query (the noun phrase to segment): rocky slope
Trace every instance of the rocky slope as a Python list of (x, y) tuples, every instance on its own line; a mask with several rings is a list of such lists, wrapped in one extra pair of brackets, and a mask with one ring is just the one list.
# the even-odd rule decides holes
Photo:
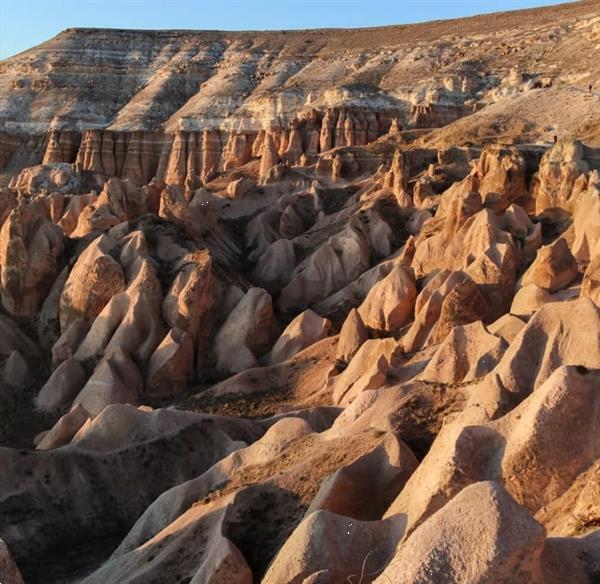
[(600, 69), (594, 54), (600, 45), (600, 2), (584, 1), (558, 7), (411, 26), (368, 30), (250, 33), (72, 30), (0, 64), (0, 582), (191, 583), (489, 582), (592, 583), (600, 577), (600, 155)]

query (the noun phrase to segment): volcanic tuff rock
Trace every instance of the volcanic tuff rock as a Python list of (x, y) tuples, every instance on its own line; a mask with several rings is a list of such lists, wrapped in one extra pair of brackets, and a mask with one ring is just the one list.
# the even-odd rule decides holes
[(599, 82), (600, 4), (587, 0), (562, 6), (453, 21), (364, 30), (251, 33), (71, 29), (0, 64), (0, 469), (0, 580), (21, 582), (13, 557), (27, 582), (252, 582), (287, 583), (403, 581), (589, 583), (600, 573), (598, 399), (600, 360), (600, 112)]

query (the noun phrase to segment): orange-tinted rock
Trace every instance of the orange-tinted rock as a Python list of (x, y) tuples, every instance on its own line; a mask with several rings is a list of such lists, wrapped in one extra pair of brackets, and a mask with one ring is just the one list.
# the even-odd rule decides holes
[(217, 366), (221, 369), (233, 372), (239, 372), (257, 365), (257, 358), (266, 351), (272, 341), (276, 323), (270, 295), (265, 291), (259, 288), (251, 288), (244, 296), (231, 312), (217, 333), (215, 340), (215, 349), (217, 357)]
[(578, 265), (569, 248), (564, 238), (560, 238), (553, 243), (538, 250), (536, 259), (523, 276), (522, 281), (522, 286), (535, 285), (548, 291), (554, 292), (565, 287), (573, 281), (578, 276)]
[(11, 314), (23, 316), (33, 316), (48, 292), (55, 278), (62, 268), (64, 243), (62, 231), (45, 216), (43, 206), (39, 203), (35, 202), (30, 204), (22, 203), (10, 213), (0, 231), (0, 289), (3, 307)]
[(83, 426), (92, 417), (79, 402), (69, 412), (62, 416), (50, 430), (46, 433), (44, 437), (36, 447), (37, 450), (46, 450), (60, 447), (69, 443)]
[(287, 360), (300, 351), (327, 336), (331, 327), (331, 322), (327, 319), (321, 317), (313, 311), (309, 309), (299, 315), (286, 327), (281, 335), (274, 345), (270, 354), (270, 363), (273, 364)]
[(358, 309), (362, 322), (369, 328), (382, 331), (390, 331), (398, 329), (408, 321), (412, 316), (417, 293), (414, 280), (414, 275), (411, 269), (404, 266), (395, 266), (389, 274), (374, 286)]
[(338, 343), (336, 351), (336, 359), (346, 363), (349, 363), (365, 341), (370, 337), (358, 311), (353, 307), (348, 314), (344, 322), (340, 331)]
[(80, 319), (89, 324), (93, 321), (115, 294), (122, 292), (125, 288), (125, 280), (121, 266), (110, 254), (117, 244), (107, 235), (101, 235), (88, 245), (73, 267), (63, 289), (60, 299), (60, 320), (61, 330), (65, 331), (75, 320)]
[(190, 335), (178, 329), (171, 329), (167, 335), (156, 349), (149, 359), (145, 388), (147, 392), (154, 394), (166, 394), (176, 392), (184, 389), (188, 381), (192, 377), (194, 365), (194, 347)]

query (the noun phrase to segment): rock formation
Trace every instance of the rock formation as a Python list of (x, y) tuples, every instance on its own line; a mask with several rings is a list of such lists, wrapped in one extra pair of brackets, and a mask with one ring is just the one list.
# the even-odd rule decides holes
[(164, 582), (267, 584), (402, 582), (589, 584), (600, 575), (600, 127), (598, 2), (587, 0), (553, 7), (400, 27), (344, 31), (221, 32), (71, 29), (0, 64), (0, 576), (2, 584)]

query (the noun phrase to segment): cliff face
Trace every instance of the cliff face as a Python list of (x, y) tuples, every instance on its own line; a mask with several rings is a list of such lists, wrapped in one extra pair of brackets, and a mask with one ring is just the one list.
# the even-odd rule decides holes
[(573, 56), (595, 46), (584, 23), (597, 16), (597, 1), (587, 1), (540, 10), (501, 14), (441, 23), (346, 31), (341, 34), (335, 30), (250, 33), (202, 31), (148, 31), (85, 29), (69, 29), (41, 45), (0, 63), (0, 130), (39, 133), (52, 129), (88, 130), (101, 128), (119, 131), (224, 129), (255, 132), (274, 124), (288, 125), (292, 118), (307, 110), (341, 106), (404, 110), (408, 122), (412, 106), (426, 103), (463, 104), (466, 100), (483, 98), (512, 67), (540, 76), (565, 77), (582, 73), (589, 64), (597, 72), (597, 63)]

